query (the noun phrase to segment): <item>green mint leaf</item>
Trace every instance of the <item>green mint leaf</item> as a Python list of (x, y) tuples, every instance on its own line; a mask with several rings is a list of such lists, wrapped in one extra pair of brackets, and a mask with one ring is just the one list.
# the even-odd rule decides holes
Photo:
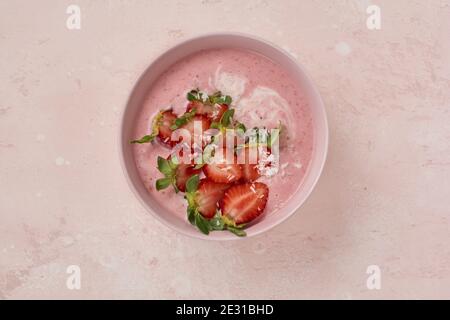
[(199, 175), (198, 174), (191, 176), (186, 182), (186, 192), (191, 193), (193, 193), (197, 191), (199, 183)]
[(175, 170), (179, 164), (179, 160), (177, 156), (175, 155), (171, 155), (170, 159), (168, 161), (169, 164), (172, 169)]
[(157, 166), (158, 170), (166, 176), (166, 177), (172, 175), (173, 171), (173, 170), (170, 165), (168, 160), (158, 156), (157, 162)]
[(199, 89), (197, 88), (198, 89), (194, 89), (189, 92), (188, 92), (186, 97), (188, 101), (202, 101), (201, 93)]
[(209, 222), (211, 230), (224, 230), (225, 228), (225, 224), (221, 216), (221, 213), (218, 209), (215, 215)]
[(175, 123), (175, 126), (179, 127), (184, 124), (186, 123), (186, 118), (184, 117), (180, 117), (182, 118), (177, 118), (174, 123)]
[(179, 188), (177, 187), (175, 179), (173, 177), (172, 181), (172, 185), (174, 189), (175, 193), (179, 193)]
[(186, 192), (184, 197), (187, 201), (188, 203), (188, 207), (193, 209), (197, 208), (196, 198), (195, 196), (196, 194), (194, 193), (190, 193)]
[(233, 102), (231, 96), (225, 95), (225, 96), (219, 91), (214, 92), (212, 95), (207, 95), (206, 93), (202, 92), (198, 89), (194, 89), (187, 93), (186, 97), (188, 101), (199, 101), (205, 104), (211, 105), (218, 104), (225, 104), (229, 105)]
[(213, 105), (216, 104), (224, 104), (229, 105), (232, 103), (232, 99), (231, 96), (225, 95), (227, 96), (221, 95), (223, 94), (219, 91), (218, 91), (213, 94), (214, 95), (209, 96), (209, 103)]
[(174, 122), (175, 123), (171, 125), (170, 128), (171, 130), (175, 130), (179, 128), (182, 125), (181, 120), (176, 119)]
[(200, 231), (205, 234), (208, 235), (210, 231), (209, 221), (204, 218), (200, 213), (196, 212), (195, 217), (195, 224)]
[(141, 138), (137, 140), (133, 140), (129, 142), (132, 144), (139, 144), (148, 143), (153, 141), (155, 137), (154, 135), (146, 135)]
[(196, 96), (191, 92), (188, 92), (187, 95), (187, 100), (191, 101), (195, 101), (196, 100)]
[(209, 104), (213, 105), (217, 103), (219, 103), (220, 97), (221, 99), (222, 93), (219, 91), (214, 92), (212, 95), (209, 95), (208, 100), (207, 98)]
[(221, 97), (222, 96), (222, 92), (221, 91), (217, 91), (213, 93), (210, 97), (211, 98), (216, 98), (216, 99)]
[(237, 122), (235, 126), (235, 129), (239, 132), (243, 134), (246, 132), (246, 127), (243, 123), (239, 122)]
[(274, 144), (279, 140), (280, 130), (278, 129), (275, 131), (271, 131), (271, 134), (268, 135), (267, 147), (270, 148), (271, 148), (273, 144)]
[(195, 116), (196, 112), (196, 108), (194, 108), (189, 112), (185, 113), (184, 116), (185, 117), (187, 121), (189, 121)]
[(213, 129), (219, 129), (220, 124), (219, 123), (214, 121), (214, 122), (211, 123), (210, 128)]
[(246, 232), (243, 230), (236, 227), (231, 226), (227, 226), (227, 230), (231, 232), (237, 236), (241, 237), (245, 237), (246, 236)]
[(171, 130), (175, 130), (179, 128), (187, 123), (187, 119), (186, 118), (182, 116), (182, 117), (175, 119), (174, 123), (170, 128)]
[(223, 103), (227, 105), (231, 105), (232, 101), (232, 100), (231, 96), (228, 96), (228, 95), (224, 97), (224, 101)]
[(185, 113), (181, 116), (176, 119), (175, 119), (174, 123), (170, 128), (171, 130), (175, 130), (186, 124), (194, 117), (196, 113), (196, 109), (194, 108), (190, 111)]
[(156, 189), (159, 191), (163, 189), (165, 189), (172, 183), (172, 179), (170, 178), (164, 178), (156, 180)]
[(233, 117), (234, 113), (234, 109), (227, 109), (229, 110), (225, 111), (221, 118), (220, 122), (223, 127), (228, 127), (230, 125), (232, 117)]
[(194, 208), (190, 207), (188, 207), (187, 210), (187, 217), (189, 222), (193, 225), (195, 225), (195, 216), (196, 210)]

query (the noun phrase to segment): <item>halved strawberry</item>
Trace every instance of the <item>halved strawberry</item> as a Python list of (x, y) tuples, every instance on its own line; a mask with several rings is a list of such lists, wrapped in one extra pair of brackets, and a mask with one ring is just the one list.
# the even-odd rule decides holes
[(186, 183), (189, 178), (201, 172), (201, 169), (195, 169), (195, 164), (188, 164), (180, 163), (180, 160), (176, 157), (169, 156), (167, 159), (161, 158), (163, 157), (158, 157), (158, 169), (164, 176), (164, 178), (158, 179), (156, 182), (156, 189), (161, 190), (166, 188), (171, 185), (173, 186), (176, 192), (180, 191), (185, 192), (186, 188)]
[(257, 168), (257, 165), (253, 164), (243, 164), (242, 167), (243, 177), (242, 175), (243, 181), (250, 182), (252, 182), (256, 180), (260, 177), (260, 174)]
[(196, 114), (199, 115), (204, 115), (211, 119), (213, 121), (220, 121), (220, 120), (222, 116), (228, 108), (228, 105), (224, 104), (210, 104), (204, 103), (200, 101), (195, 100), (188, 103), (186, 110), (186, 112), (190, 112), (194, 109), (196, 110)]
[(211, 218), (215, 215), (218, 204), (224, 195), (225, 191), (229, 188), (229, 184), (220, 183), (216, 183), (207, 179), (200, 180), (198, 189), (195, 196), (195, 200), (197, 205), (197, 209), (200, 214), (206, 218)]
[(195, 165), (185, 164), (179, 163), (181, 164), (178, 164), (175, 170), (175, 177), (176, 185), (179, 190), (183, 192), (185, 192), (186, 188), (186, 181), (192, 176), (201, 172), (201, 169), (195, 169)]
[(245, 162), (241, 165), (242, 169), (242, 179), (247, 182), (252, 182), (258, 179), (260, 175), (258, 168), (258, 147), (252, 147), (246, 146), (243, 148), (237, 150), (238, 156), (242, 156), (246, 157), (242, 160)]
[(190, 112), (194, 109), (196, 110), (196, 114), (199, 115), (211, 116), (213, 114), (214, 110), (214, 106), (207, 104), (197, 100), (195, 100), (189, 102), (186, 109), (186, 112)]
[[(205, 131), (209, 129), (211, 123), (210, 119), (203, 115), (197, 115), (197, 114), (191, 118), (187, 123), (181, 126), (180, 127), (180, 128), (188, 130), (191, 136), (191, 140), (190, 143), (191, 145), (198, 140), (198, 141), (202, 141), (202, 146), (204, 142), (202, 137)], [(196, 132), (197, 135), (194, 135), (194, 130), (195, 124), (196, 122), (200, 122), (201, 132)]]
[(129, 143), (135, 144), (136, 143), (141, 144), (146, 143), (153, 142), (157, 136), (161, 142), (172, 147), (178, 142), (172, 141), (171, 138), (172, 131), (171, 127), (174, 123), (177, 117), (170, 109), (165, 111), (160, 111), (154, 118), (152, 122), (152, 132), (150, 135), (146, 135), (141, 138), (137, 140), (133, 140)]
[(258, 179), (262, 174), (261, 170), (263, 171), (268, 169), (271, 165), (271, 152), (269, 148), (265, 148), (262, 146), (252, 146), (246, 145), (241, 148), (237, 148), (236, 152), (238, 159), (238, 163), (244, 163), (241, 165), (242, 169), (242, 180), (248, 182), (252, 182)]
[(228, 105), (224, 104), (216, 104), (214, 108), (214, 111), (212, 115), (212, 121), (220, 121), (221, 118), (224, 113), (229, 109)]
[(168, 110), (163, 112), (162, 111), (160, 119), (154, 125), (158, 125), (158, 138), (159, 138), (161, 142), (170, 146), (175, 146), (176, 142), (171, 140), (172, 129), (171, 131), (170, 127), (172, 126), (174, 122), (177, 117), (171, 110)]
[(225, 192), (230, 186), (226, 184), (216, 183), (206, 179), (199, 180), (199, 175), (194, 175), (187, 180), (185, 198), (188, 202), (187, 213), (187, 217), (190, 223), (195, 226), (203, 233), (207, 235), (211, 230), (224, 230), (225, 224), (221, 218), (220, 211), (218, 211), (218, 204)]
[(203, 172), (205, 173), (206, 177), (215, 182), (222, 183), (233, 183), (239, 180), (242, 176), (242, 172), (241, 165), (237, 164), (237, 160), (235, 156), (229, 161), (227, 161), (226, 150), (224, 148), (222, 155), (216, 155), (211, 159), (211, 163), (205, 164), (203, 167)]
[(195, 114), (198, 114), (206, 116), (214, 121), (220, 121), (220, 119), (224, 113), (228, 110), (228, 105), (223, 103), (221, 104), (209, 102), (203, 102), (198, 100), (194, 100), (189, 102), (186, 108), (186, 112), (191, 112), (194, 108), (195, 110)]
[(269, 193), (268, 187), (263, 183), (257, 182), (245, 183), (233, 186), (226, 191), (220, 205), (223, 219), (227, 225), (238, 226), (249, 222), (260, 216), (266, 206)]

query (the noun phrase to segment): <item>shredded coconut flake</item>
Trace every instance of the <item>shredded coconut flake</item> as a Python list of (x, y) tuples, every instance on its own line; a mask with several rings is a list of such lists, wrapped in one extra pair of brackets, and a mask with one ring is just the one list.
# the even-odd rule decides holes
[(216, 88), (216, 89), (221, 91), (223, 94), (232, 96), (233, 102), (238, 101), (244, 92), (248, 81), (246, 78), (238, 76), (222, 71), (222, 66), (219, 66), (216, 71), (213, 77), (209, 79), (209, 84)]
[(270, 88), (259, 86), (252, 91), (250, 95), (240, 100), (237, 105), (235, 116), (249, 127), (258, 127), (277, 128), (280, 122), (281, 122), (286, 129), (287, 133), (295, 132), (295, 126), (294, 117), (287, 101), (278, 94), (278, 92)]
[(299, 169), (302, 168), (302, 164), (298, 162), (296, 162), (292, 165), (295, 165), (293, 166)]

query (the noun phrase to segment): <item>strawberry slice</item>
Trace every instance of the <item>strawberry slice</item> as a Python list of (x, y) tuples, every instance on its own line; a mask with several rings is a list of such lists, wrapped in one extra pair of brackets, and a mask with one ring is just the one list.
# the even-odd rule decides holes
[(215, 214), (218, 207), (218, 203), (224, 195), (225, 191), (229, 188), (229, 184), (220, 183), (216, 183), (211, 181), (207, 179), (200, 180), (198, 189), (195, 196), (195, 201), (197, 205), (197, 209), (200, 214), (206, 218), (212, 218)]
[(243, 164), (242, 167), (243, 177), (242, 175), (243, 181), (250, 182), (252, 182), (256, 180), (260, 177), (260, 174), (258, 170), (257, 165), (253, 164)]
[(221, 218), (220, 211), (218, 211), (218, 205), (229, 185), (213, 182), (207, 179), (200, 180), (198, 175), (194, 175), (187, 180), (185, 198), (188, 202), (187, 213), (187, 217), (190, 223), (195, 226), (203, 233), (207, 235), (213, 230), (224, 230), (225, 224)]
[[(258, 147), (253, 147), (245, 146), (244, 148), (237, 151), (239, 157), (240, 153), (244, 153), (243, 156), (245, 156), (244, 164), (241, 165), (242, 169), (242, 177), (243, 181), (250, 182), (257, 180), (260, 176), (258, 168)], [(251, 154), (251, 159), (249, 158)]]
[(216, 121), (216, 122), (220, 121), (221, 118), (224, 113), (229, 109), (228, 105), (224, 104), (219, 104), (221, 105), (215, 105), (215, 109), (213, 114), (212, 115), (212, 121)]
[(190, 112), (194, 109), (196, 110), (196, 114), (199, 115), (211, 116), (213, 114), (214, 110), (214, 106), (206, 104), (200, 101), (195, 100), (188, 103), (186, 110), (186, 112)]
[(177, 157), (173, 157), (171, 155), (166, 159), (159, 156), (157, 161), (158, 169), (165, 177), (157, 180), (156, 181), (156, 188), (158, 191), (166, 188), (172, 185), (177, 193), (179, 191), (186, 192), (186, 181), (194, 175), (201, 173), (201, 169), (195, 169), (195, 164), (185, 164), (180, 162)]
[(192, 176), (201, 172), (201, 169), (195, 169), (195, 165), (185, 164), (179, 163), (181, 164), (178, 164), (175, 170), (175, 182), (177, 187), (181, 192), (185, 192), (186, 188), (186, 181)]
[(233, 186), (226, 191), (220, 205), (223, 219), (227, 225), (238, 226), (249, 222), (260, 216), (266, 206), (269, 193), (268, 187), (264, 183), (256, 182), (251, 183), (245, 183)]
[(172, 131), (170, 128), (173, 124), (175, 120), (178, 117), (170, 110), (168, 110), (163, 112), (162, 111), (160, 119), (158, 120), (156, 124), (158, 127), (158, 136), (161, 142), (170, 146), (175, 146), (176, 142), (171, 140), (171, 137)]
[(194, 100), (196, 101), (192, 101), (187, 105), (186, 112), (190, 112), (194, 109), (196, 110), (196, 114), (198, 115), (202, 115), (206, 116), (213, 121), (220, 121), (221, 118), (225, 111), (228, 110), (228, 105), (224, 104), (215, 104), (213, 105), (204, 103), (200, 101)]
[(244, 162), (241, 166), (242, 168), (242, 181), (248, 182), (252, 182), (258, 179), (262, 174), (261, 170), (265, 170), (271, 166), (271, 161), (270, 157), (271, 153), (270, 149), (256, 146), (251, 146), (247, 145), (242, 148), (238, 148), (236, 152), (239, 160), (239, 163)]
[[(204, 143), (202, 137), (205, 131), (209, 129), (211, 122), (206, 116), (202, 115), (198, 115), (196, 114), (190, 121), (180, 127), (180, 128), (188, 130), (191, 136), (191, 145), (193, 145), (195, 141), (200, 140), (198, 141), (202, 141), (202, 146)], [(200, 124), (201, 128), (201, 132), (196, 132), (197, 136), (194, 135), (194, 132), (195, 122), (201, 122)], [(180, 139), (180, 141), (182, 140), (184, 139)]]
[(239, 180), (242, 176), (242, 172), (241, 165), (237, 164), (237, 160), (235, 156), (233, 157), (233, 161), (230, 163), (227, 162), (226, 155), (226, 151), (224, 148), (222, 156), (214, 156), (210, 164), (205, 164), (203, 167), (203, 172), (205, 173), (206, 177), (215, 182), (220, 183), (233, 183)]

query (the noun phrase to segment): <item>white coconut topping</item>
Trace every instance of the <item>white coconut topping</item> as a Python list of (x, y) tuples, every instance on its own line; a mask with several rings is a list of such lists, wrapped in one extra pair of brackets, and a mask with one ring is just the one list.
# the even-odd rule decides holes
[(297, 162), (293, 163), (294, 167), (298, 168), (298, 169), (302, 168), (302, 164), (300, 162)]
[(268, 155), (266, 152), (260, 150), (258, 160), (257, 168), (259, 172), (262, 176), (271, 177), (278, 173), (279, 169), (279, 164), (278, 160), (273, 153)]
[(258, 86), (252, 92), (249, 96), (241, 99), (237, 104), (235, 115), (237, 119), (246, 124), (248, 128), (257, 127), (277, 128), (280, 122), (286, 130), (288, 134), (295, 132), (295, 126), (294, 117), (287, 101), (278, 94), (278, 92), (270, 88)]
[(248, 81), (246, 78), (242, 77), (226, 72), (222, 71), (222, 66), (219, 66), (216, 71), (213, 77), (210, 77), (209, 82), (210, 85), (218, 90), (220, 90), (223, 94), (231, 96), (233, 101), (234, 102), (238, 101), (244, 92)]

